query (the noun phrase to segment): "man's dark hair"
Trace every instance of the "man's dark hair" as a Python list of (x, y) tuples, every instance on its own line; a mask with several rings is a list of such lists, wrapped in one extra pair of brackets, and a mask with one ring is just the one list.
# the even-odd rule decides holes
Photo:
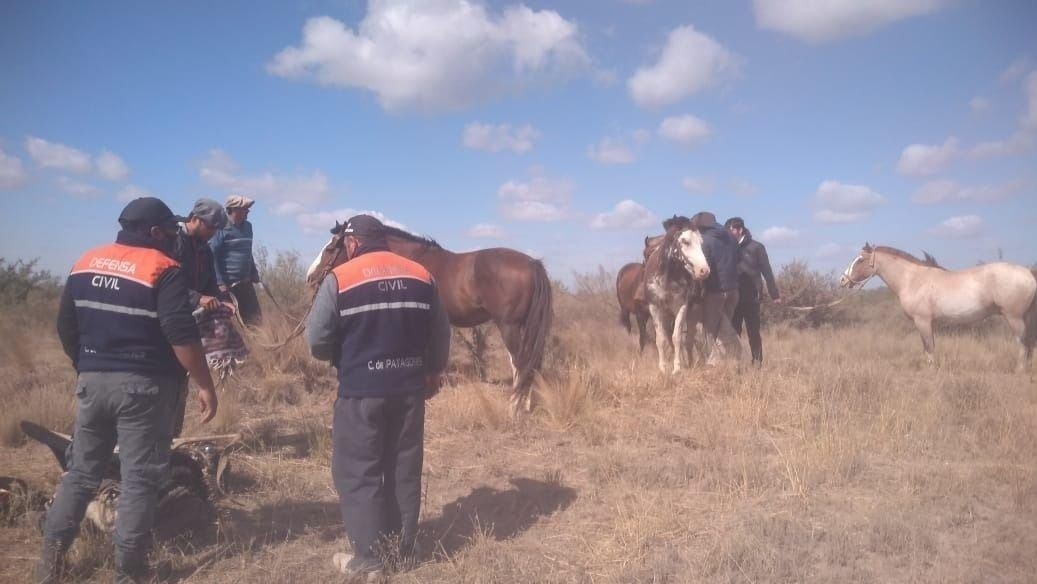
[(725, 228), (729, 228), (744, 229), (745, 225), (744, 220), (740, 217), (730, 217), (725, 223)]

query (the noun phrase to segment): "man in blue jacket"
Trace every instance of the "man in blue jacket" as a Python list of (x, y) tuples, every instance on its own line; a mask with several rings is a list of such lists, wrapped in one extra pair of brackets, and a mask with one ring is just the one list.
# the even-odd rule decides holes
[(714, 214), (709, 212), (700, 212), (691, 218), (693, 227), (701, 233), (703, 241), (703, 251), (710, 269), (710, 274), (705, 283), (704, 308), (704, 325), (707, 345), (710, 351), (706, 365), (715, 365), (722, 356), (738, 360), (742, 357), (741, 343), (732, 325), (732, 317), (737, 306), (739, 294), (738, 265), (738, 244), (730, 233), (722, 226), (718, 224)]
[(245, 325), (255, 326), (261, 324), (262, 313), (254, 285), (261, 282), (253, 255), (253, 227), (247, 218), (254, 201), (248, 197), (233, 195), (226, 200), (225, 207), (230, 222), (213, 236), (209, 243), (213, 253), (217, 281), (220, 291), (224, 293), (232, 293), (237, 300), (239, 312)]
[(338, 397), (334, 404), (332, 474), (353, 555), (336, 553), (332, 562), (341, 573), (376, 581), (389, 560), (408, 560), (413, 554), (420, 507), (425, 401), (439, 390), (441, 373), (446, 369), (450, 339), (449, 320), (441, 304), (435, 282), (424, 266), (389, 251), (384, 235), (384, 224), (370, 215), (356, 215), (344, 227), (347, 262), (336, 267), (321, 283), (306, 324), (306, 337), (314, 358), (331, 362), (338, 371)]

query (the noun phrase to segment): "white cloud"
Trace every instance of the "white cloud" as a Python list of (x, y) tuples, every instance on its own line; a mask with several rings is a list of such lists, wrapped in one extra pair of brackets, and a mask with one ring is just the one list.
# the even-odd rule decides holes
[(765, 229), (758, 237), (758, 239), (770, 246), (781, 247), (795, 244), (800, 241), (800, 234), (798, 230), (783, 226), (773, 226)]
[(969, 101), (969, 108), (975, 113), (982, 113), (988, 111), (991, 105), (990, 100), (981, 96), (976, 96)]
[(960, 239), (968, 239), (980, 236), (983, 232), (984, 223), (981, 217), (974, 215), (967, 215), (950, 217), (934, 228), (930, 229), (930, 233), (939, 236)]
[(11, 156), (0, 150), (0, 191), (9, 191), (18, 190), (28, 182), (28, 176), (23, 166), (21, 159)]
[(637, 229), (649, 227), (655, 225), (658, 221), (657, 217), (642, 205), (629, 199), (618, 202), (611, 211), (598, 214), (592, 219), (590, 225), (593, 229), (606, 230), (629, 229)]
[(103, 150), (94, 160), (98, 174), (104, 179), (115, 182), (123, 182), (128, 179), (130, 172), (129, 168), (121, 157), (107, 150)]
[(850, 251), (842, 245), (835, 243), (826, 243), (820, 246), (819, 246), (815, 254), (816, 257), (823, 260), (836, 258)]
[(479, 223), (470, 228), (467, 233), (469, 237), (480, 239), (502, 239), (505, 237), (505, 233), (502, 227), (498, 225), (485, 223)]
[(814, 220), (824, 223), (849, 223), (861, 221), (867, 219), (877, 207), (887, 201), (884, 196), (863, 185), (844, 184), (837, 181), (829, 180), (822, 182), (815, 194), (815, 202), (819, 209), (814, 214)]
[(652, 65), (639, 68), (627, 83), (631, 97), (640, 107), (653, 108), (672, 104), (732, 77), (737, 74), (740, 60), (712, 38), (695, 30), (694, 26), (686, 25), (669, 32), (666, 44), (656, 62)]
[(912, 202), (925, 205), (949, 202), (957, 202), (968, 201), (984, 203), (995, 202), (1006, 200), (1020, 193), (1029, 186), (1022, 181), (1014, 181), (1000, 185), (963, 186), (951, 180), (936, 180), (925, 183), (911, 197)]
[(1006, 139), (979, 143), (967, 152), (970, 158), (979, 160), (1005, 156), (1017, 155), (1025, 153), (1032, 149), (1034, 144), (1034, 138), (1032, 133), (1020, 130), (1015, 132)]
[(339, 20), (325, 16), (309, 19), (303, 27), (301, 43), (281, 50), (266, 66), (270, 73), (284, 78), (309, 80), (321, 85), (363, 89), (373, 92), (384, 109), (453, 110), (504, 92), (517, 91), (528, 85), (586, 70), (591, 62), (582, 44), (577, 25), (551, 10), (535, 11), (523, 5), (512, 6), (495, 15), (480, 3), (467, 0), (370, 0), (367, 13), (354, 31)]
[(598, 163), (607, 165), (618, 164), (629, 164), (635, 161), (636, 158), (634, 153), (626, 143), (622, 140), (609, 137), (605, 137), (596, 145), (587, 148), (587, 156)]
[(853, 37), (863, 36), (881, 27), (900, 20), (935, 12), (948, 4), (947, 0), (753, 0), (756, 23), (759, 28), (776, 31), (810, 43), (820, 43)]
[(538, 169), (534, 169), (533, 176), (528, 182), (508, 181), (498, 189), (498, 196), (501, 201), (500, 208), (503, 215), (514, 220), (527, 221), (556, 221), (568, 217), (568, 207), (574, 187), (570, 181), (550, 179), (544, 176)]
[(58, 143), (50, 142), (34, 136), (27, 136), (25, 142), (25, 148), (29, 155), (40, 168), (51, 168), (62, 171), (84, 174), (91, 172), (93, 168), (89, 155), (77, 149)]
[(1019, 58), (1014, 61), (1001, 73), (1000, 78), (1001, 83), (1005, 84), (1009, 84), (1021, 79), (1029, 68), (1029, 58)]
[(115, 196), (118, 201), (127, 203), (137, 198), (154, 196), (150, 191), (134, 184), (128, 184), (118, 191)]
[(221, 150), (213, 149), (199, 165), (199, 174), (202, 181), (207, 185), (220, 189), (226, 194), (240, 194), (270, 204), (273, 212), (285, 214), (296, 213), (326, 201), (330, 195), (330, 186), (327, 178), (321, 171), (314, 171), (308, 174), (286, 175), (265, 171), (251, 175), (241, 173), (238, 165), (230, 156)]
[(344, 222), (355, 215), (362, 214), (370, 215), (380, 220), (383, 224), (409, 231), (405, 225), (391, 219), (379, 211), (367, 210), (359, 210), (350, 207), (340, 209), (307, 213), (301, 213), (295, 216), (296, 222), (305, 234), (328, 234), (336, 222)]
[(530, 125), (524, 125), (513, 129), (509, 124), (502, 124), (496, 125), (473, 122), (465, 127), (462, 138), (462, 143), (467, 148), (495, 153), (505, 151), (521, 154), (531, 151), (535, 141), (540, 137), (540, 133)]
[(59, 176), (54, 180), (55, 185), (62, 190), (74, 196), (82, 198), (93, 198), (97, 196), (101, 193), (100, 189), (90, 184), (74, 180), (64, 176)]
[(1020, 121), (1021, 126), (1024, 131), (1037, 131), (1037, 71), (1033, 71), (1027, 76), (1024, 89), (1026, 101), (1026, 109)]
[(715, 181), (710, 178), (685, 177), (682, 181), (681, 186), (687, 191), (692, 194), (703, 195), (709, 195), (715, 190)]
[(914, 144), (910, 145), (903, 150), (897, 165), (898, 171), (903, 175), (916, 177), (933, 175), (945, 169), (956, 159), (960, 156), (961, 152), (957, 138), (949, 137), (940, 145), (934, 145)]
[(747, 197), (755, 196), (759, 192), (759, 188), (757, 185), (746, 179), (740, 178), (735, 178), (730, 180), (730, 187), (736, 196)]
[(703, 142), (712, 135), (712, 130), (706, 122), (690, 114), (681, 116), (667, 117), (660, 124), (658, 131), (662, 137), (687, 147), (695, 146)]

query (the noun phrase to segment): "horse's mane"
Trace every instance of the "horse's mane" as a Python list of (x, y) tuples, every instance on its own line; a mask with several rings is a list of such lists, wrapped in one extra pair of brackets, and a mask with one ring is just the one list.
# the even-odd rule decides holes
[(920, 259), (907, 252), (892, 247), (884, 246), (875, 246), (872, 251), (881, 251), (919, 265), (945, 270), (929, 252), (922, 251), (925, 259)]
[(420, 244), (428, 248), (442, 249), (441, 245), (435, 240), (429, 237), (421, 236), (385, 224), (384, 231), (386, 236), (397, 237), (397, 238)]
[(684, 216), (675, 215), (670, 218), (665, 220), (662, 225), (667, 233), (672, 229), (678, 229), (683, 230), (692, 228), (692, 223), (690, 219)]

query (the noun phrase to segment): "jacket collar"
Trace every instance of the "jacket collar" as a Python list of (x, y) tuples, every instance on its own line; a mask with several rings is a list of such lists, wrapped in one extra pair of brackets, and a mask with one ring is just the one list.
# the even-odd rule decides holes
[(157, 250), (170, 257), (170, 252), (162, 247), (158, 242), (151, 238), (134, 232), (124, 230), (120, 230), (117, 235), (116, 242), (118, 244), (134, 247), (153, 249)]

